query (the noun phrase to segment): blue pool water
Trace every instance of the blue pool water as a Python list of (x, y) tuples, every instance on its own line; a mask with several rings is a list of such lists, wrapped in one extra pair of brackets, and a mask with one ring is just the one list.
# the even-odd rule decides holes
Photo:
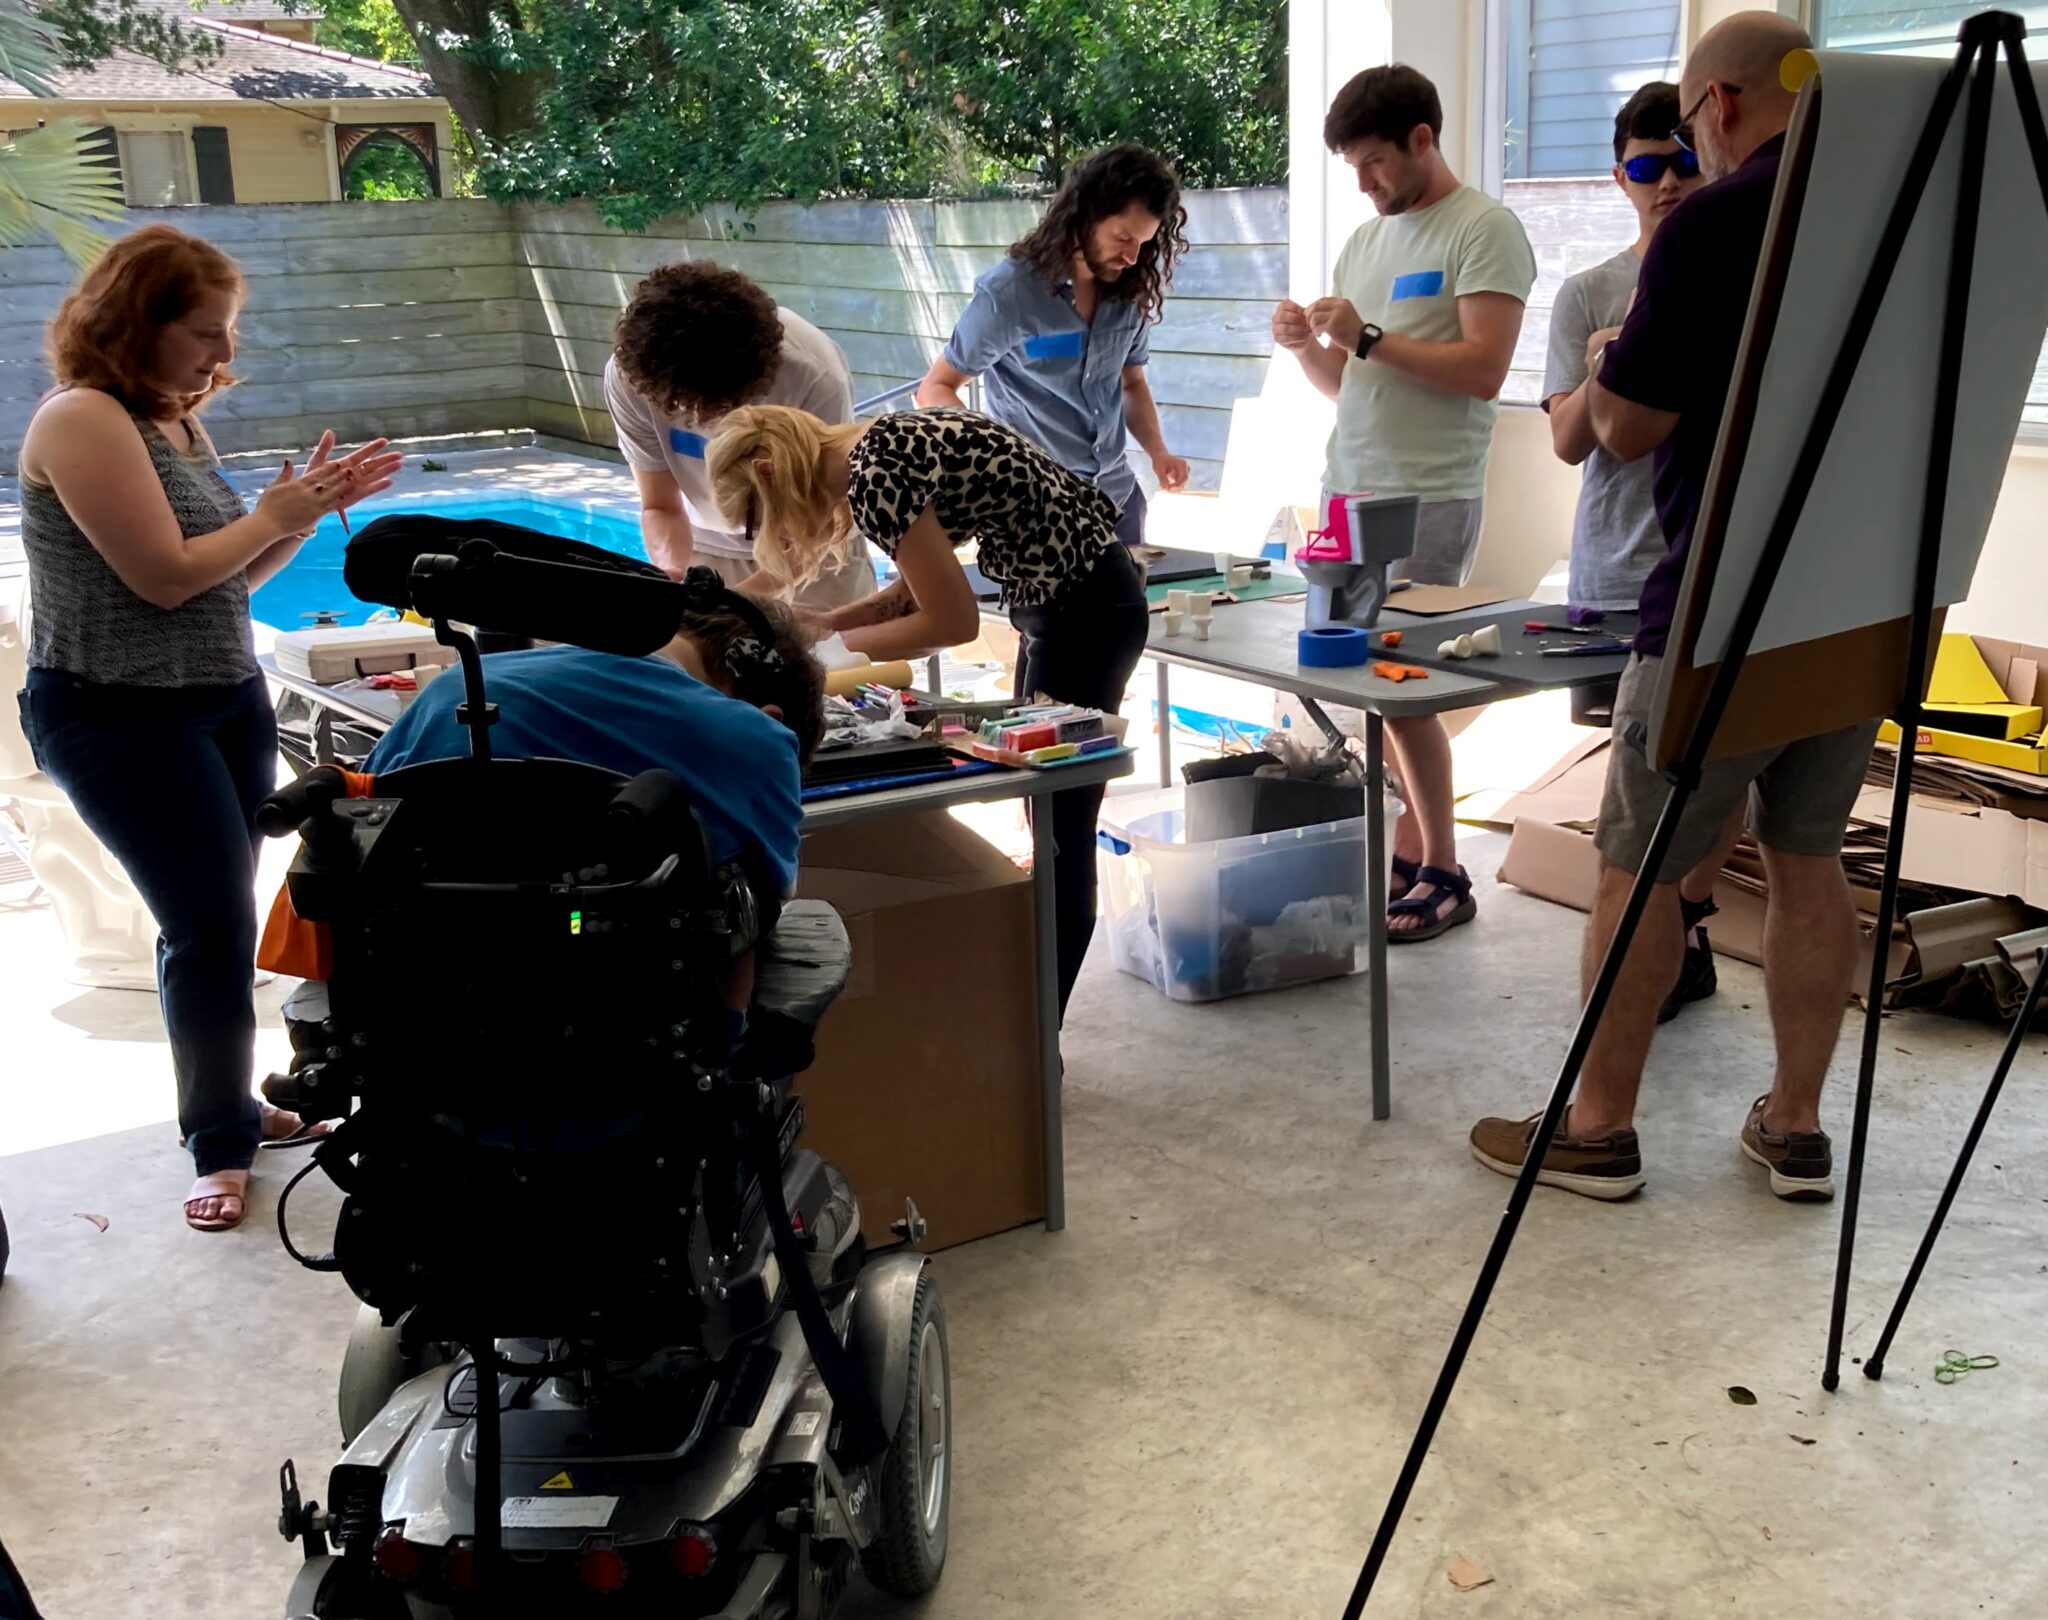
[[(518, 496), (457, 496), (426, 499), (370, 501), (350, 510), (350, 520), (357, 530), (381, 514), (402, 511), (458, 519), (493, 519), (588, 543), (645, 561), (645, 553), (637, 519), (632, 513), (609, 511), (522, 495)], [(280, 630), (300, 628), (320, 612), (332, 611), (343, 624), (361, 624), (374, 609), (352, 597), (343, 580), (343, 556), (347, 540), (338, 517), (330, 514), (318, 526), (290, 564), (251, 596), (251, 617)]]

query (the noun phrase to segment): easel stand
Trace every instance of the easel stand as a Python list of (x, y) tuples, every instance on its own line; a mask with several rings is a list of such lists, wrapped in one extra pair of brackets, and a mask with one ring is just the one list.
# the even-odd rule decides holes
[[(2001, 51), (2006, 58), (2048, 207), (2048, 139), (2021, 46), (2025, 30), (2019, 17), (1990, 11), (1963, 24), (1956, 60), (1945, 77), (1915, 147), (1719, 664), (1681, 761), (1668, 774), (1672, 787), (1516, 1181), (1345, 1610), (1345, 1620), (1357, 1620), (1367, 1604), (1530, 1200), (1546, 1148), (1560, 1123), (1688, 802), (1695, 793), (1897, 265), (1967, 82), (1969, 94), (1913, 593), (1908, 657), (1898, 673), (1896, 716), (1901, 732), (1890, 827), (1880, 893), (1823, 1385), (1835, 1389), (1861, 1177), (1916, 743), (1929, 660), (1936, 575), (1946, 503), (1994, 83)], [(1921, 1253), (1923, 1262), (2041, 991), (2038, 976)]]

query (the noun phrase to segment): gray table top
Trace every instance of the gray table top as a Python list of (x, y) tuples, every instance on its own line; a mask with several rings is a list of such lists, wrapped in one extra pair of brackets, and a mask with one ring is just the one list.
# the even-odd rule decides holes
[[(1103, 760), (1042, 770), (1005, 769), (976, 772), (951, 780), (920, 782), (807, 802), (802, 812), (805, 829), (815, 831), (883, 816), (1012, 798), (1030, 798), (1067, 788), (1099, 785), (1131, 773), (1133, 757), (1125, 752)], [(258, 660), (268, 677), (379, 731), (389, 729), (400, 711), (396, 694), (365, 690), (345, 693), (278, 670), (273, 656), (263, 654)], [(461, 680), (460, 670), (451, 670), (440, 678)]]
[[(1483, 677), (1430, 670), (1425, 679), (1394, 682), (1372, 674), (1369, 664), (1345, 668), (1310, 668), (1298, 663), (1297, 638), (1304, 625), (1302, 601), (1263, 600), (1218, 606), (1213, 613), (1209, 639), (1201, 642), (1185, 629), (1177, 638), (1165, 635), (1164, 615), (1153, 614), (1146, 655), (1174, 664), (1224, 673), (1304, 697), (1397, 718), (1438, 714), (1528, 694), (1526, 687), (1505, 685)], [(1376, 629), (1428, 627), (1429, 617), (1387, 611)]]

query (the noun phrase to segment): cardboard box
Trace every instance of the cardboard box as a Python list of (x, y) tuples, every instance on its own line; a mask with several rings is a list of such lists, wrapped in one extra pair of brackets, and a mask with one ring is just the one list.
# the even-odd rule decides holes
[(846, 923), (854, 950), (850, 984), (820, 1026), (816, 1060), (798, 1085), (808, 1110), (805, 1144), (843, 1168), (857, 1190), (869, 1241), (886, 1242), (908, 1196), (930, 1223), (928, 1247), (944, 1248), (1029, 1223), (1044, 1215), (1044, 1151), (1037, 1022), (1033, 888), (1030, 878), (986, 841), (942, 812), (835, 829), (806, 838), (797, 892), (834, 905)]
[[(1497, 879), (1540, 898), (1581, 911), (1591, 911), (1601, 863), (1590, 831), (1526, 817), (1516, 822)], [(1716, 953), (1761, 966), (1765, 903), (1761, 893), (1725, 871), (1713, 895), (1719, 912), (1707, 929)], [(1860, 987), (1868, 983), (1875, 897), (1852, 887), (1858, 905), (1859, 953), (1853, 984)], [(1910, 967), (1910, 947), (1897, 927), (1888, 963), (1888, 977), (1896, 983)]]
[[(2048, 907), (2048, 821), (2021, 818), (2002, 810), (1929, 802), (1915, 795), (1909, 810), (1907, 834), (1900, 861), (1901, 878), (1993, 897), (2012, 897), (2034, 907)], [(1881, 825), (1889, 822), (1891, 790), (1866, 789), (1857, 802), (1854, 815)]]

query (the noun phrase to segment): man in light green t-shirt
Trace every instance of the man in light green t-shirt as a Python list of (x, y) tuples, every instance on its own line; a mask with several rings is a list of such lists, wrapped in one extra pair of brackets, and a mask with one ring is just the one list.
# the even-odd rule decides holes
[[(1520, 222), (1500, 204), (1458, 181), (1441, 153), (1442, 106), (1432, 83), (1416, 70), (1398, 64), (1359, 73), (1339, 91), (1325, 120), (1325, 143), (1351, 165), (1379, 217), (1360, 226), (1340, 252), (1333, 274), (1333, 294), (1307, 307), (1284, 301), (1273, 316), (1274, 339), (1297, 357), (1310, 381), (1338, 404), (1325, 472), (1326, 494), (1417, 494), (1422, 500), (1416, 552), (1394, 572), (1418, 582), (1462, 584), (1477, 553), (1486, 462), (1499, 392), (1509, 370), (1536, 266)], [(1396, 829), (1388, 936), (1395, 943), (1418, 943), (1469, 920), (1477, 912), (1469, 878), (1457, 863), (1450, 747), (1440, 721), (1424, 718), (1386, 722), (1408, 807)]]

